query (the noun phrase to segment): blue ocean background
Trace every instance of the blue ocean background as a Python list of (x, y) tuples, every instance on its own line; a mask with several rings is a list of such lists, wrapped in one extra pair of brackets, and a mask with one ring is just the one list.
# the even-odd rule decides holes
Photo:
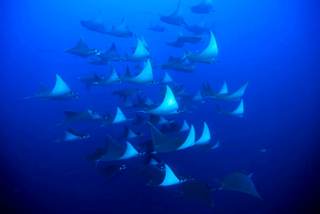
[[(93, 125), (89, 127), (92, 138), (87, 142), (58, 144), (53, 141), (63, 134), (65, 128), (56, 125), (63, 120), (63, 111), (68, 109), (81, 111), (89, 107), (97, 111), (112, 112), (118, 106), (118, 99), (110, 93), (121, 85), (87, 90), (76, 77), (96, 72), (103, 74), (108, 71), (107, 66), (90, 65), (87, 61), (63, 52), (82, 37), (91, 47), (107, 48), (115, 41), (121, 53), (128, 53), (135, 44), (135, 40), (116, 38), (88, 31), (79, 24), (82, 19), (100, 19), (110, 25), (118, 23), (124, 16), (132, 30), (139, 35), (143, 35), (149, 44), (152, 55), (158, 61), (165, 61), (169, 55), (180, 55), (181, 51), (166, 46), (165, 42), (169, 41), (182, 31), (179, 27), (166, 26), (168, 32), (160, 34), (146, 30), (150, 23), (159, 23), (158, 14), (169, 14), (176, 6), (177, 1), (169, 0), (156, 1), (138, 0), (134, 1), (124, 0), (111, 1), (93, 0), (47, 0), (2, 1), (1, 62), (1, 144), (0, 148), (1, 174), (0, 182), (3, 213), (189, 213), (303, 213), (312, 207), (316, 189), (313, 184), (315, 172), (314, 163), (317, 153), (316, 129), (319, 116), (317, 108), (319, 96), (319, 26), (318, 3), (311, 1), (244, 0), (214, 1), (215, 11), (207, 16), (190, 14), (189, 7), (198, 2), (193, 0), (182, 1), (182, 10), (187, 22), (196, 23), (204, 20), (211, 25), (217, 39), (220, 51), (218, 61), (211, 65), (199, 65), (194, 73), (169, 72), (176, 81), (185, 85), (189, 92), (195, 93), (204, 81), (208, 81), (217, 89), (225, 79), (234, 90), (247, 81), (249, 85), (245, 95), (246, 111), (244, 118), (227, 117), (217, 114), (214, 103), (210, 102), (201, 105), (186, 117), (198, 127), (206, 120), (222, 144), (221, 149), (205, 153), (189, 151), (163, 156), (179, 173), (213, 183), (232, 171), (254, 172), (253, 179), (264, 201), (258, 201), (239, 195), (224, 193), (213, 194), (214, 208), (209, 208), (179, 197), (179, 192), (142, 186), (132, 171), (112, 179), (107, 179), (99, 174), (92, 163), (84, 158), (104, 141), (105, 136), (115, 131), (111, 128), (97, 128)], [(56, 72), (60, 74), (69, 85), (80, 94), (80, 99), (63, 102), (36, 100), (23, 100), (24, 97), (34, 94), (42, 83), (49, 86), (53, 85)], [(146, 90), (151, 90), (155, 100), (160, 100), (159, 89), (148, 86)], [(124, 71), (126, 65), (119, 63), (115, 67), (120, 71)], [(196, 50), (204, 46), (206, 42), (190, 48)], [(267, 153), (258, 152), (263, 148), (267, 148)]]

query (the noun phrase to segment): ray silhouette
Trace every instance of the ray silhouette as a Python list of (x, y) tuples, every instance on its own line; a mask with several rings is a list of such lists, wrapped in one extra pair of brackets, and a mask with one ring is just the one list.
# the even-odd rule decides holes
[(255, 185), (252, 180), (252, 176), (241, 173), (236, 172), (226, 176), (223, 180), (222, 185), (222, 190), (234, 191), (243, 193), (255, 197), (259, 199), (262, 199), (255, 186)]
[(159, 115), (163, 115), (174, 114), (178, 113), (179, 107), (174, 94), (169, 86), (166, 86), (166, 91), (165, 96), (163, 100), (160, 105), (155, 108), (148, 111), (148, 113)]
[(213, 63), (218, 55), (218, 48), (216, 39), (213, 33), (214, 32), (210, 32), (210, 39), (208, 44), (206, 48), (205, 49), (198, 53), (186, 53), (185, 56), (188, 59), (192, 62), (203, 63)]
[(201, 145), (210, 143), (211, 139), (211, 135), (210, 131), (206, 122), (204, 122), (203, 125), (203, 130), (201, 135), (199, 139), (195, 142), (197, 145)]

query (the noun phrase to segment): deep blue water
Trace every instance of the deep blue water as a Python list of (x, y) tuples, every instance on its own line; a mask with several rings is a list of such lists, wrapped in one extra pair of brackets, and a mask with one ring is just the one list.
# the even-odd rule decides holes
[[(208, 81), (217, 89), (225, 79), (229, 84), (230, 89), (235, 89), (248, 80), (249, 85), (245, 95), (246, 109), (244, 118), (227, 117), (217, 113), (214, 102), (202, 104), (190, 114), (176, 118), (186, 118), (198, 128), (205, 119), (223, 144), (219, 150), (204, 153), (192, 151), (161, 156), (182, 174), (213, 183), (232, 171), (254, 172), (253, 180), (264, 201), (255, 200), (241, 195), (219, 192), (213, 194), (214, 207), (210, 208), (181, 198), (178, 191), (142, 186), (133, 169), (116, 178), (108, 179), (98, 173), (94, 165), (85, 159), (86, 155), (104, 142), (105, 135), (114, 133), (116, 129), (108, 128), (86, 127), (93, 137), (87, 142), (57, 144), (53, 141), (63, 135), (65, 127), (55, 125), (63, 120), (63, 111), (67, 109), (82, 110), (89, 107), (100, 112), (112, 112), (118, 106), (118, 99), (111, 95), (112, 89), (130, 86), (111, 86), (86, 90), (77, 77), (95, 72), (103, 73), (107, 71), (107, 66), (90, 65), (85, 59), (67, 54), (64, 50), (73, 46), (81, 36), (90, 47), (105, 48), (115, 41), (121, 53), (128, 53), (135, 44), (135, 40), (117, 38), (89, 31), (80, 25), (80, 20), (100, 18), (108, 25), (118, 23), (123, 16), (132, 30), (146, 39), (155, 60), (162, 62), (170, 55), (180, 55), (182, 51), (164, 45), (181, 32), (182, 28), (162, 24), (169, 30), (161, 34), (146, 30), (150, 23), (160, 23), (158, 14), (169, 14), (176, 6), (176, 1), (168, 0), (158, 1), (136, 0), (101, 1), (77, 0), (62, 1), (15, 0), (3, 2), (1, 41), (1, 144), (0, 148), (1, 174), (0, 178), (3, 213), (239, 213), (301, 213), (310, 209), (316, 197), (314, 162), (317, 154), (316, 127), (319, 115), (317, 111), (319, 84), (319, 17), (317, 13), (318, 4), (311, 1), (258, 0), (244, 0), (214, 1), (214, 12), (209, 15), (193, 15), (188, 8), (198, 1), (182, 0), (182, 13), (188, 22), (195, 23), (204, 20), (211, 25), (216, 36), (220, 51), (217, 62), (210, 65), (199, 64), (195, 72), (188, 74), (173, 71), (169, 72), (176, 81), (185, 85), (188, 91), (195, 93), (204, 81)], [(42, 83), (52, 86), (56, 72), (60, 74), (69, 85), (80, 94), (80, 99), (69, 101), (24, 100), (23, 97), (34, 94)], [(160, 100), (158, 87), (147, 86), (155, 100)], [(124, 71), (125, 63), (116, 63), (116, 69)], [(188, 49), (199, 49), (204, 46), (203, 42)], [(267, 153), (258, 152), (263, 148), (267, 148)], [(160, 68), (154, 71), (160, 73)], [(130, 164), (135, 165), (135, 160)]]

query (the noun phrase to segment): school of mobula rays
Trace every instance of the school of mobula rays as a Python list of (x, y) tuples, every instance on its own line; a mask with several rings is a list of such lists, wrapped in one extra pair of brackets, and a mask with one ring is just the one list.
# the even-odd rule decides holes
[[(119, 25), (107, 28), (103, 23), (92, 20), (81, 21), (81, 25), (89, 30), (111, 36), (126, 38), (132, 38), (136, 40), (136, 47), (130, 52), (123, 56), (119, 55), (115, 42), (105, 51), (89, 48), (82, 38), (73, 48), (66, 49), (67, 53), (90, 59), (89, 63), (102, 65), (116, 62), (122, 65), (128, 62), (140, 64), (139, 71), (134, 75), (126, 64), (123, 76), (113, 66), (109, 75), (102, 76), (95, 73), (89, 76), (77, 78), (87, 87), (106, 86), (113, 84), (123, 85), (126, 83), (133, 84), (139, 87), (148, 85), (163, 88), (164, 93), (161, 102), (157, 102), (144, 94), (142, 89), (125, 87), (113, 92), (113, 95), (120, 97), (124, 104), (123, 106), (115, 106), (112, 114), (101, 114), (90, 109), (83, 111), (72, 111), (68, 110), (64, 111), (65, 120), (62, 124), (69, 124), (90, 121), (96, 121), (104, 126), (113, 126), (122, 127), (124, 131), (120, 138), (108, 136), (106, 146), (98, 149), (88, 156), (88, 160), (95, 161), (98, 170), (104, 170), (106, 175), (113, 176), (127, 169), (126, 162), (131, 159), (138, 158), (145, 160), (143, 165), (148, 169), (158, 171), (159, 178), (150, 178), (148, 184), (161, 187), (178, 186), (187, 194), (198, 194), (207, 195), (204, 200), (208, 200), (211, 191), (224, 190), (237, 191), (261, 199), (261, 197), (257, 191), (250, 175), (237, 172), (227, 175), (222, 181), (219, 187), (210, 187), (210, 185), (203, 185), (194, 179), (183, 178), (177, 175), (176, 170), (170, 167), (169, 163), (164, 163), (159, 157), (163, 153), (169, 153), (201, 147), (211, 151), (220, 147), (220, 142), (214, 134), (206, 121), (202, 121), (202, 127), (197, 127), (186, 120), (181, 121), (174, 119), (177, 115), (182, 115), (186, 112), (191, 112), (198, 103), (205, 103), (209, 99), (213, 99), (218, 102), (225, 101), (235, 102), (234, 109), (228, 110), (219, 109), (218, 113), (230, 116), (243, 117), (245, 113), (244, 95), (248, 84), (247, 82), (236, 90), (230, 92), (227, 83), (223, 82), (220, 90), (214, 91), (208, 83), (204, 83), (197, 93), (193, 95), (186, 92), (184, 86), (177, 83), (171, 76), (168, 71), (163, 72), (163, 78), (159, 80), (155, 79), (153, 61), (149, 47), (144, 37), (134, 35), (123, 18)], [(188, 36), (180, 35), (175, 42), (167, 42), (168, 45), (181, 48), (185, 43), (194, 44), (207, 40), (207, 46), (198, 52), (187, 51), (180, 57), (169, 57), (168, 61), (160, 66), (160, 70), (176, 70), (186, 72), (193, 72), (198, 63), (211, 64), (215, 62), (219, 54), (219, 50), (215, 34), (209, 29), (204, 26), (194, 26), (186, 24), (180, 9), (181, 0), (172, 14), (160, 16), (160, 21), (166, 24), (184, 28), (195, 35)], [(27, 98), (40, 98), (54, 100), (64, 100), (81, 97), (61, 78), (60, 74), (56, 74), (55, 84), (51, 90), (46, 90)], [(91, 135), (69, 128), (58, 142), (80, 141), (89, 139)], [(190, 7), (191, 12), (197, 14), (207, 14), (213, 11), (212, 0), (203, 0), (198, 4)], [(158, 23), (147, 28), (158, 33), (163, 33), (167, 31), (165, 27)], [(135, 111), (135, 116), (131, 118), (127, 116), (127, 110)], [(205, 32), (208, 38), (202, 36)]]

